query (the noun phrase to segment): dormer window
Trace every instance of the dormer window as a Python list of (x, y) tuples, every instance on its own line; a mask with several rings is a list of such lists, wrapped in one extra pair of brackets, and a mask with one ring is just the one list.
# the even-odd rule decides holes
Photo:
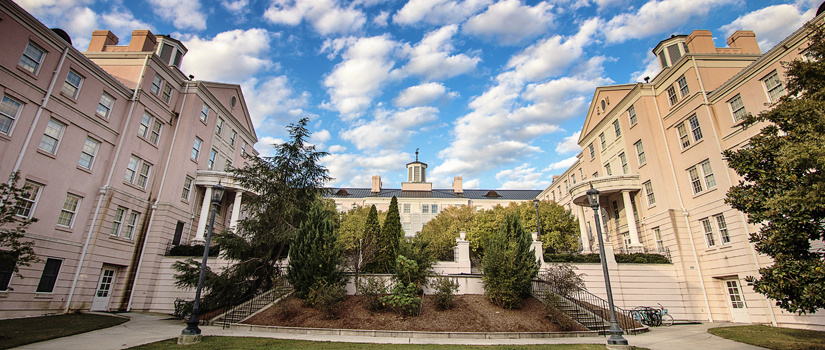
[(347, 196), (351, 194), (345, 189), (340, 189), (334, 194), (336, 195), (343, 196)]
[(662, 68), (670, 67), (678, 61), (682, 57), (689, 52), (684, 40), (688, 37), (684, 35), (680, 35), (678, 36), (674, 36), (662, 42), (654, 49), (654, 53), (658, 58)]
[(492, 190), (490, 190), (483, 196), (488, 197), (502, 197), (496, 191)]
[(188, 50), (178, 41), (168, 36), (162, 35), (158, 39), (157, 51), (156, 53), (160, 58), (164, 62), (168, 65), (179, 68), (183, 57)]

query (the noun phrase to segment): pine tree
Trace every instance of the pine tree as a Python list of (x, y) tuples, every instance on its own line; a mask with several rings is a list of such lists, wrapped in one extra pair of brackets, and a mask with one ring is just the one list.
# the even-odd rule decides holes
[(491, 302), (500, 307), (509, 309), (521, 307), (522, 299), (530, 295), (532, 281), (537, 275), (539, 268), (534, 252), (531, 248), (531, 238), (524, 228), (516, 215), (508, 215), (503, 225), (490, 237), (483, 260), (483, 279), (485, 293)]
[(290, 247), (290, 259), (287, 271), (287, 278), (294, 288), (296, 296), (303, 299), (307, 297), (312, 289), (321, 286), (342, 285), (344, 280), (342, 265), (342, 248), (337, 241), (337, 234), (331, 216), (335, 213), (330, 213), (325, 209), (320, 200), (316, 200), (310, 210), (307, 220), (301, 223), (295, 238)]
[(399, 254), (401, 241), (404, 237), (404, 232), (401, 224), (397, 198), (393, 195), (390, 205), (384, 224), (381, 230), (381, 238), (379, 241), (382, 246), (382, 251), (377, 260), (378, 263), (383, 266), (384, 270), (388, 272), (394, 270), (396, 260)]
[(373, 273), (384, 272), (382, 265), (378, 263), (383, 247), (381, 240), (381, 235), (380, 224), (378, 220), (378, 213), (374, 204), (370, 208), (363, 230), (363, 237), (359, 245), (358, 257), (360, 266), (363, 266), (364, 271)]

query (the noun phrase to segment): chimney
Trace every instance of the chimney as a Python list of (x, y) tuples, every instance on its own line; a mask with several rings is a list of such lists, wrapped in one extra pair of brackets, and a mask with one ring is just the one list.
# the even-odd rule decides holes
[(376, 194), (380, 193), (382, 185), (380, 176), (375, 175), (377, 176), (372, 176), (372, 183), (371, 192), (372, 194)]
[(708, 30), (695, 30), (686, 38), (685, 43), (688, 47), (690, 53), (716, 53), (717, 51), (715, 45), (713, 41), (712, 33)]
[(105, 46), (113, 46), (117, 45), (119, 41), (118, 37), (114, 35), (111, 31), (107, 30), (96, 30), (92, 33), (92, 37), (87, 50), (89, 52), (101, 52), (105, 51)]
[(728, 46), (732, 48), (740, 48), (743, 54), (761, 54), (761, 51), (758, 45), (754, 32), (749, 30), (738, 30), (731, 35), (727, 40)]
[(453, 181), (452, 186), (454, 194), (462, 194), (463, 192), (463, 180), (461, 176), (456, 176)]
[(148, 30), (133, 30), (131, 40), (128, 47), (128, 51), (133, 52), (141, 52), (154, 51), (157, 41), (156, 37)]

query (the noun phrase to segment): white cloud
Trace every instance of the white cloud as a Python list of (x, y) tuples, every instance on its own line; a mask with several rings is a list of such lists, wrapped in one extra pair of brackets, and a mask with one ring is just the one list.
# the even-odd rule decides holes
[(813, 18), (816, 12), (816, 6), (803, 13), (800, 9), (793, 5), (787, 4), (780, 4), (766, 7), (746, 14), (739, 17), (730, 24), (722, 26), (721, 30), (725, 32), (726, 39), (737, 30), (753, 30), (756, 35), (760, 48), (764, 51), (768, 50), (799, 28), (806, 22)]
[(245, 81), (241, 85), (253, 123), (258, 132), (280, 132), (281, 127), (300, 118), (300, 116), (305, 115), (304, 109), (308, 105), (309, 92), (297, 92), (290, 86), (287, 76), (265, 77), (262, 81), (257, 78), (251, 78)]
[(695, 18), (706, 17), (711, 10), (734, 3), (740, 0), (694, 0), (690, 1), (678, 0), (650, 0), (634, 13), (625, 13), (617, 15), (605, 24), (604, 33), (607, 41), (613, 43), (619, 43), (627, 40), (645, 38), (650, 36), (664, 34), (689, 22)]
[(343, 7), (337, 1), (329, 0), (274, 0), (263, 16), (272, 23), (294, 26), (299, 24), (305, 19), (312, 24), (315, 31), (322, 35), (341, 33), (350, 33), (361, 29), (367, 20), (363, 12), (352, 7)]
[(557, 170), (566, 170), (576, 163), (578, 158), (575, 156), (568, 158), (555, 163), (550, 164), (547, 168), (546, 168), (541, 171), (547, 172)]
[(373, 18), (373, 23), (380, 27), (385, 27), (388, 25), (389, 13), (388, 11), (381, 11), (380, 13)]
[(404, 68), (405, 72), (422, 76), (429, 80), (439, 80), (448, 78), (463, 74), (474, 69), (480, 61), (480, 57), (472, 57), (465, 54), (450, 55), (454, 49), (452, 42), (452, 38), (458, 30), (458, 26), (454, 25), (448, 25), (434, 31), (427, 33), (421, 41), (412, 48), (406, 47), (406, 51), (410, 56), (410, 60)]
[(652, 80), (662, 70), (661, 65), (659, 61), (655, 55), (653, 55), (652, 50), (647, 50), (647, 54), (646, 57), (642, 63), (642, 66), (640, 70), (632, 73), (631, 75), (630, 82), (643, 82), (645, 77), (648, 77)]
[(511, 57), (507, 64), (507, 68), (513, 69), (519, 78), (529, 81), (536, 81), (561, 74), (583, 55), (583, 46), (592, 43), (592, 37), (599, 27), (600, 21), (596, 19), (591, 19), (582, 24), (579, 31), (576, 35), (566, 39), (558, 35), (540, 41), (530, 46), (521, 52)]
[(145, 29), (154, 30), (154, 27), (150, 24), (136, 19), (132, 13), (123, 9), (116, 9), (111, 12), (100, 15), (102, 21), (107, 28), (118, 35), (124, 35), (124, 37), (118, 36), (124, 38), (126, 34), (131, 34), (132, 31), (138, 29)]
[(410, 87), (402, 91), (393, 101), (394, 105), (401, 107), (410, 107), (426, 105), (436, 101), (444, 95), (447, 89), (441, 83), (427, 83)]
[(534, 167), (529, 167), (529, 163), (525, 163), (518, 167), (513, 169), (502, 170), (495, 175), (496, 179), (500, 181), (504, 181), (501, 186), (502, 189), (543, 189), (550, 185), (550, 181), (542, 180), (543, 175), (539, 172), (535, 172), (536, 168)]
[(505, 45), (513, 45), (527, 39), (532, 38), (544, 33), (547, 29), (553, 26), (553, 5), (545, 1), (539, 3), (534, 6), (526, 6), (519, 0), (504, 0), (490, 6), (486, 11), (471, 18), (462, 26), (465, 33), (478, 36), (490, 40), (497, 38), (499, 43)]
[(422, 126), (437, 119), (438, 109), (431, 107), (417, 107), (393, 112), (383, 111), (377, 112), (375, 118), (368, 122), (362, 122), (341, 133), (341, 138), (351, 142), (360, 150), (368, 149), (395, 150), (403, 148), (406, 144), (408, 139)]
[(398, 45), (387, 36), (381, 36), (362, 38), (348, 42), (348, 48), (343, 55), (344, 61), (336, 65), (333, 71), (325, 77), (324, 84), (332, 100), (326, 107), (332, 108), (343, 114), (345, 118), (351, 118), (361, 113), (369, 107), (374, 97), (380, 94), (382, 85), (391, 77), (391, 72), (395, 64), (391, 55)]
[(399, 165), (398, 159), (409, 159), (411, 155), (405, 152), (391, 151), (378, 151), (374, 153), (357, 154), (347, 153), (332, 153), (320, 159), (320, 163), (324, 165), (329, 171), (334, 180), (328, 184), (334, 186), (370, 187), (372, 175), (382, 176), (384, 184), (389, 184), (386, 178), (386, 174), (396, 172)]
[(253, 147), (258, 152), (261, 157), (269, 157), (274, 156), (275, 152), (273, 145), (277, 145), (281, 144), (285, 142), (283, 139), (271, 137), (267, 136), (268, 137), (261, 137), (258, 141)]
[(562, 139), (562, 141), (557, 143), (555, 150), (558, 153), (562, 154), (581, 151), (581, 147), (577, 143), (581, 133), (581, 131), (578, 131), (573, 134)]
[(433, 25), (441, 25), (461, 23), (466, 19), (482, 10), (493, 2), (489, 0), (410, 0), (393, 16), (393, 20), (396, 24), (407, 25), (415, 24), (422, 22)]
[(202, 11), (202, 7), (199, 0), (178, 0), (174, 1), (160, 0), (148, 0), (154, 13), (164, 19), (171, 22), (177, 29), (186, 30), (186, 29), (199, 30), (205, 30), (207, 27), (206, 23), (207, 15)]
[(337, 145), (332, 145), (328, 147), (328, 152), (333, 153), (340, 153), (345, 152), (347, 148), (345, 146)]
[(464, 180), (462, 186), (463, 184), (463, 188), (468, 189), (478, 189), (480, 185), (480, 180), (476, 178), (477, 179)]
[(226, 9), (236, 16), (241, 16), (245, 14), (249, 11), (249, 0), (221, 0), (221, 5)]
[(195, 75), (198, 80), (211, 80), (223, 82), (239, 83), (253, 76), (263, 70), (274, 66), (273, 62), (268, 58), (270, 46), (270, 33), (264, 29), (253, 28), (246, 30), (238, 29), (220, 33), (210, 39), (195, 36), (182, 42), (189, 50), (182, 63), (182, 70)]

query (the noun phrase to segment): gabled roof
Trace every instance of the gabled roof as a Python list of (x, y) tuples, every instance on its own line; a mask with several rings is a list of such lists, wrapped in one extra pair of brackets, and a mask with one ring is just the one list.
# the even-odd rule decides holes
[[(400, 189), (383, 189), (378, 193), (371, 193), (371, 188), (330, 188), (328, 198), (367, 198), (371, 197), (388, 198), (395, 196), (398, 198), (460, 198), (478, 200), (531, 200), (537, 197), (543, 190), (493, 190), (465, 189), (463, 194), (455, 194), (452, 189), (434, 189), (431, 191), (403, 191)], [(492, 192), (499, 196), (494, 196), (488, 195)]]

